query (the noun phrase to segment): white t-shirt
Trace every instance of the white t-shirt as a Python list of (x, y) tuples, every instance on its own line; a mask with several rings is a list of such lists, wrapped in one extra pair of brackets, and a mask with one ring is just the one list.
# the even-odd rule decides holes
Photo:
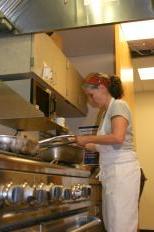
[(132, 126), (132, 121), (131, 112), (129, 108), (129, 107), (125, 101), (120, 99), (116, 99), (112, 98), (109, 106), (104, 118), (100, 124), (97, 135), (110, 134), (111, 132), (111, 121), (112, 117), (117, 116), (121, 116), (125, 118), (128, 122), (128, 126), (127, 128), (124, 142), (122, 144), (100, 145), (96, 145), (96, 148), (97, 150), (105, 155), (105, 153), (114, 153), (118, 153), (126, 151), (134, 151), (133, 137)]

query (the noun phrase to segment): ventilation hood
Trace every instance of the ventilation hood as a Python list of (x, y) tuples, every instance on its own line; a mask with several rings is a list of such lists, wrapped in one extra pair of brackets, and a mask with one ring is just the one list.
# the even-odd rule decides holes
[(39, 131), (45, 131), (54, 129), (59, 130), (65, 130), (65, 129), (58, 125), (53, 121), (52, 122), (50, 118), (45, 117), (43, 112), (42, 112), (29, 102), (22, 96), (17, 92), (12, 89), (8, 84), (5, 84), (8, 82), (0, 82), (0, 91), (1, 95), (0, 100), (0, 104), (1, 108), (0, 113), (0, 124), (2, 124), (18, 130)]
[(154, 18), (154, 0), (88, 0), (39, 0), (35, 1), (29, 0), (0, 0), (0, 11), (2, 16), (17, 30), (15, 31), (21, 33), (44, 32), (49, 32), (59, 30), (82, 27), (92, 26), (130, 21), (151, 19)]

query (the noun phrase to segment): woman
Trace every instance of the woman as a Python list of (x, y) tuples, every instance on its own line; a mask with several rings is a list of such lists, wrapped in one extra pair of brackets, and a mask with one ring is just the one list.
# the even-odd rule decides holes
[(92, 105), (101, 109), (103, 108), (105, 112), (99, 127), (97, 135), (81, 136), (76, 136), (76, 141), (79, 145), (84, 146), (88, 149), (92, 149), (95, 145), (96, 150), (100, 152), (100, 176), (103, 187), (103, 203), (102, 207), (104, 224), (107, 232), (136, 232), (138, 225), (138, 204), (140, 180), (140, 168), (133, 145), (132, 122), (131, 113), (129, 108), (125, 101), (121, 100), (123, 94), (123, 90), (121, 82), (119, 78), (115, 76), (110, 76), (99, 73), (91, 73), (85, 78), (83, 87), (86, 94)]

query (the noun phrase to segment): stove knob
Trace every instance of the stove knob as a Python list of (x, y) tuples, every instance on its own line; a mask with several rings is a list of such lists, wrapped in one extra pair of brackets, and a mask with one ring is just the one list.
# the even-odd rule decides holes
[(0, 187), (0, 205), (1, 207), (4, 201), (3, 192), (4, 186), (2, 184)]
[(70, 200), (72, 196), (72, 190), (68, 188), (63, 187), (62, 189), (62, 193), (61, 196), (62, 200)]
[(40, 185), (36, 187), (35, 191), (35, 195), (36, 201), (39, 205), (42, 205), (46, 203), (48, 199), (47, 188), (47, 186), (45, 184), (41, 183)]
[(3, 196), (3, 192), (4, 186), (2, 184), (0, 187), (0, 201), (4, 199)]
[(74, 185), (72, 188), (72, 199), (75, 200), (80, 199), (82, 195), (81, 186), (79, 185)]
[(35, 203), (35, 199), (36, 201), (35, 196), (35, 187), (32, 187), (27, 184), (29, 183), (25, 183), (23, 184), (24, 192), (24, 202), (30, 203), (31, 204)]
[(89, 185), (83, 185), (82, 188), (82, 194), (81, 194), (83, 198), (87, 198), (90, 197), (91, 193), (91, 186)]
[(6, 203), (11, 204), (9, 203), (14, 204), (21, 204), (23, 202), (24, 196), (24, 190), (22, 186), (21, 185), (17, 185), (9, 184), (5, 187), (4, 186), (3, 192), (3, 196), (6, 201)]
[(62, 195), (63, 188), (64, 187), (60, 185), (56, 185), (52, 184), (49, 190), (50, 198), (52, 200), (60, 200)]

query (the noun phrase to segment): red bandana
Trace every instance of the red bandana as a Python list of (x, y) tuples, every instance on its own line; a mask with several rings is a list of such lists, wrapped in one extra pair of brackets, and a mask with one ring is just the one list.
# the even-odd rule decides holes
[(105, 86), (107, 89), (109, 87), (110, 83), (110, 79), (104, 77), (102, 78), (101, 76), (101, 78), (97, 76), (93, 75), (95, 76), (90, 76), (85, 79), (84, 82), (85, 84), (89, 84), (92, 85), (97, 86), (101, 84)]

